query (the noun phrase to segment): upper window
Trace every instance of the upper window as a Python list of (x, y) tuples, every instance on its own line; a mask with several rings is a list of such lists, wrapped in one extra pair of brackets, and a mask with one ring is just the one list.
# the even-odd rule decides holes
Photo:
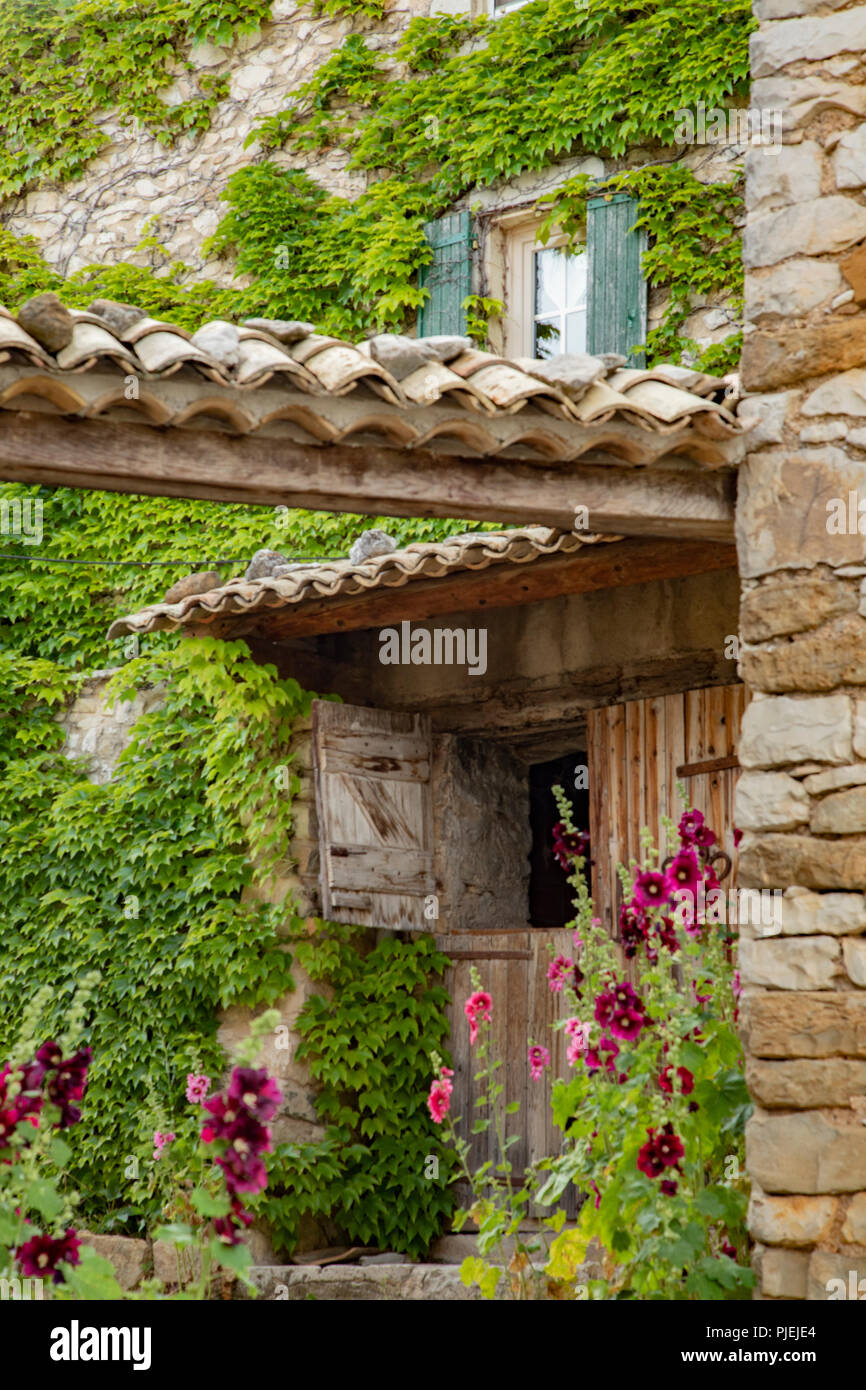
[(574, 254), (562, 247), (533, 248), (533, 285), (532, 356), (541, 359), (560, 353), (581, 353), (586, 351), (587, 291), (587, 259), (585, 254)]

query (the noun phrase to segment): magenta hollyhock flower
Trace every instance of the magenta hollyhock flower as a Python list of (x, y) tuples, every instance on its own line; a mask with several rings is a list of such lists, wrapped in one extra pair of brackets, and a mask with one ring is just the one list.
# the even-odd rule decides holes
[(622, 1008), (631, 1008), (639, 1012), (644, 1012), (644, 1005), (633, 987), (627, 981), (615, 982), (611, 989), (616, 1005)]
[(79, 1249), (81, 1242), (74, 1229), (70, 1228), (60, 1237), (52, 1237), (44, 1234), (34, 1236), (15, 1251), (15, 1257), (19, 1264), (25, 1278), (51, 1275), (54, 1283), (63, 1282), (64, 1276), (58, 1266), (62, 1261), (74, 1266), (80, 1263)]
[(187, 1101), (192, 1104), (202, 1104), (207, 1097), (210, 1086), (210, 1080), (207, 1076), (190, 1073), (187, 1077), (186, 1096)]
[(619, 919), (620, 932), (624, 951), (626, 958), (630, 959), (634, 957), (640, 945), (646, 943), (651, 925), (642, 905), (633, 898), (628, 902), (623, 904), (620, 910)]
[(604, 991), (595, 998), (594, 1018), (599, 1023), (605, 1028), (612, 1018), (618, 1004), (612, 991)]
[(666, 903), (669, 896), (669, 886), (664, 875), (656, 871), (644, 871), (638, 875), (634, 885), (634, 896), (639, 904), (645, 908), (651, 908)]
[(236, 1067), (233, 1071), (227, 1091), (229, 1106), (235, 1105), (261, 1121), (265, 1121), (273, 1117), (282, 1099), (282, 1094), (275, 1080), (270, 1078), (266, 1070), (241, 1067)]
[(452, 1087), (445, 1081), (438, 1079), (432, 1083), (427, 1100), (428, 1109), (434, 1122), (438, 1124), (442, 1123), (450, 1108), (450, 1099), (452, 1092)]
[(679, 947), (679, 942), (676, 933), (676, 928), (673, 919), (668, 917), (663, 917), (656, 925), (658, 939), (661, 945), (671, 952), (676, 951)]
[(617, 1008), (614, 1013), (609, 1024), (610, 1032), (616, 1037), (626, 1040), (633, 1040), (638, 1037), (645, 1023), (643, 1015), (633, 1008)]
[(730, 1258), (736, 1260), (737, 1254), (736, 1248), (730, 1242), (726, 1241), (722, 1244), (721, 1249), (722, 1253), (726, 1255)]
[(87, 1082), (87, 1072), (92, 1059), (90, 1047), (85, 1047), (68, 1059), (64, 1060), (56, 1044), (48, 1042), (37, 1051), (36, 1062), (45, 1068), (44, 1091), (46, 1099), (60, 1110), (60, 1115), (55, 1124), (55, 1128), (67, 1128), (81, 1119), (81, 1110), (73, 1102), (84, 1098)]
[(264, 1162), (258, 1155), (248, 1152), (239, 1152), (235, 1147), (229, 1147), (225, 1154), (215, 1160), (217, 1164), (223, 1171), (227, 1189), (232, 1195), (238, 1192), (253, 1193), (263, 1190), (267, 1185), (267, 1172)]
[[(604, 1066), (607, 1071), (613, 1071), (615, 1067), (614, 1059), (618, 1056), (620, 1050), (618, 1045), (613, 1039), (602, 1036), (595, 1048), (588, 1049), (584, 1054), (584, 1060), (587, 1067), (592, 1073)], [(606, 1053), (610, 1054), (606, 1059), (601, 1055)]]
[(695, 809), (684, 813), (679, 822), (678, 831), (683, 845), (690, 845), (694, 843), (696, 835), (703, 829), (705, 822), (703, 814)]
[[(688, 1096), (694, 1089), (694, 1076), (688, 1068), (681, 1066), (676, 1069), (679, 1080), (681, 1093)], [(673, 1094), (672, 1071), (672, 1066), (668, 1065), (662, 1072), (658, 1079), (660, 1088), (667, 1094)]]
[(253, 1220), (253, 1215), (245, 1209), (237, 1196), (232, 1196), (230, 1211), (226, 1216), (215, 1219), (213, 1223), (214, 1234), (225, 1244), (234, 1246), (242, 1242), (241, 1229), (249, 1226)]
[(534, 1082), (541, 1079), (544, 1069), (550, 1065), (550, 1053), (543, 1045), (533, 1044), (528, 1047), (528, 1058), (531, 1078)]
[(743, 838), (743, 831), (734, 826), (733, 831), (733, 840), (734, 848), (738, 848)]
[(588, 858), (590, 845), (588, 833), (583, 831), (567, 832), (561, 822), (555, 825), (552, 832), (553, 844), (553, 854), (562, 869), (567, 872), (571, 869), (573, 858)]
[(599, 1189), (594, 1180), (590, 1180), (590, 1185), (593, 1189), (595, 1194), (595, 1209), (599, 1209), (601, 1202), (601, 1194)]
[(690, 894), (692, 899), (696, 898), (701, 882), (702, 874), (697, 855), (692, 847), (682, 847), (671, 862), (666, 871), (666, 878), (671, 894), (677, 891)]

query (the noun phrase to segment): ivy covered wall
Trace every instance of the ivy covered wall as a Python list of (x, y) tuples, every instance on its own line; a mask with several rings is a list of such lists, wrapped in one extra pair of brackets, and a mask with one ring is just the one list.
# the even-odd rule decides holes
[[(193, 328), (212, 316), (272, 315), (303, 318), (348, 336), (411, 322), (418, 303), (417, 272), (427, 256), (422, 224), (446, 208), (487, 193), (509, 206), (528, 175), (540, 177), (551, 219), (577, 230), (588, 191), (581, 164), (589, 150), (640, 195), (655, 244), (651, 266), (672, 305), (655, 348), (676, 356), (693, 299), (736, 299), (739, 280), (737, 169), (716, 188), (717, 165), (704, 149), (677, 161), (669, 147), (676, 109), (737, 94), (747, 72), (748, 3), (708, 0), (686, 12), (673, 0), (537, 0), (492, 25), (392, 8), (379, 17), (377, 0), (327, 0), (320, 10), (263, 0), (11, 0), (0, 12), (0, 127), (10, 154), (0, 187), (0, 302), (12, 308), (45, 288), (82, 307), (98, 295), (129, 301)], [(328, 927), (311, 937), (291, 903), (250, 900), (275, 845), (289, 838), (292, 794), (276, 796), (272, 755), (310, 700), (297, 684), (251, 662), (242, 644), (194, 643), (158, 636), (138, 660), (104, 638), (116, 613), (155, 600), (186, 571), (215, 568), (227, 579), (262, 545), (295, 555), (342, 555), (369, 519), (4, 485), (0, 496), (43, 503), (43, 542), (33, 547), (14, 534), (0, 536), (0, 814), (5, 959), (0, 976), (0, 1052), (14, 1032), (24, 997), (49, 982), (59, 1016), (78, 976), (96, 963), (104, 976), (91, 1021), (96, 1058), (81, 1163), (66, 1180), (81, 1189), (92, 1225), (133, 1231), (151, 1219), (162, 1199), (152, 1166), (130, 1178), (129, 1159), (144, 1159), (153, 1127), (170, 1128), (187, 1070), (220, 1071), (216, 1013), (283, 998), (297, 967), (334, 986), (340, 1007), (327, 1013), (312, 1001), (302, 1023), (309, 1063), (320, 1083), (324, 1140), (280, 1148), (268, 1215), (290, 1245), (303, 1212), (336, 1214), (349, 1237), (421, 1252), (440, 1224), (449, 1199), (421, 1174), (431, 1134), (422, 1099), (428, 1047), (442, 1044), (441, 962), (428, 938), (366, 952), (351, 932)], [(57, 709), (75, 694), (81, 674), (119, 665), (127, 691), (159, 682), (165, 701), (141, 716), (114, 780), (94, 786), (84, 766), (61, 757)], [(401, 543), (448, 534), (450, 522), (383, 522)]]

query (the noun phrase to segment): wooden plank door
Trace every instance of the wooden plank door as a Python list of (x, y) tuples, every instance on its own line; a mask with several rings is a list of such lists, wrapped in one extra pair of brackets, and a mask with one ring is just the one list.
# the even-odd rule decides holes
[[(562, 1030), (554, 1033), (551, 1025), (565, 1010), (561, 996), (550, 991), (547, 979), (551, 945), (555, 954), (572, 954), (572, 933), (567, 930), (529, 929), (491, 933), (468, 932), (437, 936), (437, 944), (454, 962), (444, 981), (449, 994), (450, 1047), (454, 1067), (452, 1112), (461, 1119), (457, 1130), (470, 1144), (469, 1166), (474, 1170), (487, 1160), (499, 1162), (494, 1128), (473, 1137), (472, 1126), (486, 1111), (474, 1105), (480, 1084), (473, 1081), (477, 1058), (469, 1043), (469, 1026), (462, 1007), (472, 991), (470, 969), (475, 965), (481, 978), (481, 986), (492, 995), (491, 1038), (495, 1056), (504, 1059), (499, 1074), (505, 1086), (501, 1103), (519, 1102), (520, 1112), (506, 1117), (506, 1133), (520, 1136), (508, 1153), (518, 1180), (532, 1162), (560, 1152), (564, 1136), (553, 1124), (550, 1103), (551, 1077), (567, 1076), (570, 1069), (565, 1057), (567, 1039)], [(537, 1083), (530, 1079), (527, 1051), (529, 1038), (549, 1048), (552, 1068)], [(574, 1215), (573, 1190), (566, 1213)], [(468, 1200), (468, 1194), (460, 1189), (460, 1201)]]
[(431, 790), (432, 745), (429, 719), (425, 716), (358, 707), (326, 701), (313, 701), (313, 747), (318, 813), (323, 917), (342, 922), (390, 929), (427, 930), (431, 924), (425, 916), (425, 901), (433, 892), (433, 828)]
[(644, 826), (652, 830), (664, 858), (668, 851), (662, 817), (678, 821), (683, 809), (677, 793), (677, 782), (683, 782), (690, 805), (701, 812), (717, 836), (720, 848), (731, 858), (732, 868), (723, 885), (727, 888), (736, 886), (736, 852), (733, 842), (734, 818), (733, 798), (738, 770), (737, 749), (741, 721), (747, 698), (744, 685), (699, 688), (671, 696), (640, 700), (587, 712), (587, 755), (590, 785), (590, 827), (593, 862), (593, 886), (596, 909), (611, 933), (617, 936), (618, 864), (644, 858), (639, 837)]

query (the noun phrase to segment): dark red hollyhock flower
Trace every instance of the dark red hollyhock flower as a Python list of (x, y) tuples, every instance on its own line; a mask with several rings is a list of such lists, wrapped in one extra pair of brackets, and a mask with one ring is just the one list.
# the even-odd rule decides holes
[(588, 858), (590, 845), (588, 832), (582, 831), (570, 832), (565, 830), (564, 825), (560, 822), (554, 826), (552, 831), (554, 856), (562, 869), (567, 872), (571, 869), (573, 858)]
[(36, 1053), (37, 1064), (45, 1068), (44, 1093), (47, 1100), (60, 1109), (60, 1116), (54, 1127), (67, 1128), (81, 1119), (81, 1111), (73, 1102), (83, 1098), (87, 1083), (87, 1071), (92, 1059), (91, 1050), (88, 1046), (64, 1061), (56, 1044), (47, 1041)]
[(52, 1040), (48, 1040), (38, 1049), (35, 1055), (36, 1062), (42, 1066), (43, 1071), (59, 1067), (62, 1061), (62, 1052), (59, 1046)]
[(249, 1226), (253, 1220), (253, 1215), (244, 1208), (239, 1199), (235, 1195), (232, 1199), (230, 1213), (214, 1220), (213, 1225), (214, 1231), (220, 1240), (233, 1246), (242, 1242), (241, 1230)]
[[(690, 1095), (694, 1088), (694, 1078), (689, 1069), (679, 1066), (677, 1070), (682, 1095)], [(659, 1086), (667, 1094), (673, 1094), (673, 1087), (671, 1075), (672, 1067), (668, 1064), (659, 1077)]]
[(595, 1000), (594, 1018), (605, 1028), (611, 1020), (617, 1007), (615, 998), (612, 992), (606, 991), (598, 995)]
[(633, 1009), (638, 1012), (644, 1012), (644, 1005), (631, 985), (625, 981), (620, 982), (614, 982), (611, 991), (618, 1007)]
[[(587, 1050), (584, 1054), (585, 1063), (590, 1071), (596, 1071), (603, 1066), (609, 1071), (614, 1071), (614, 1060), (618, 1055), (620, 1050), (618, 1044), (612, 1039), (603, 1035), (595, 1048)], [(602, 1056), (603, 1052), (610, 1054), (605, 1060)]]
[(638, 875), (634, 885), (634, 896), (643, 907), (649, 908), (666, 903), (670, 892), (669, 886), (664, 875), (654, 871), (645, 871)]
[(81, 1242), (73, 1229), (69, 1228), (62, 1237), (54, 1238), (47, 1235), (36, 1235), (16, 1250), (15, 1256), (21, 1267), (24, 1277), (37, 1277), (51, 1275), (54, 1283), (62, 1282), (64, 1276), (57, 1266), (63, 1261), (76, 1266), (80, 1261), (79, 1250)]
[(678, 1136), (674, 1133), (671, 1123), (667, 1122), (658, 1133), (652, 1128), (647, 1129), (648, 1140), (637, 1155), (637, 1167), (653, 1179), (660, 1176), (665, 1167), (677, 1168), (679, 1161), (684, 1155), (684, 1147)]
[(736, 1259), (737, 1253), (736, 1248), (728, 1242), (724, 1242), (721, 1247), (722, 1253), (732, 1259)]
[(626, 958), (631, 959), (636, 955), (639, 946), (646, 943), (650, 930), (650, 922), (641, 905), (633, 899), (620, 907), (619, 923), (622, 942)]
[(223, 1169), (227, 1190), (233, 1194), (239, 1192), (252, 1193), (263, 1190), (267, 1184), (267, 1174), (265, 1165), (261, 1158), (249, 1152), (239, 1152), (231, 1146), (224, 1156), (216, 1159), (216, 1163)]
[(738, 849), (743, 837), (743, 831), (735, 827), (733, 829), (733, 839), (734, 847)]
[(678, 1183), (674, 1180), (666, 1179), (661, 1181), (660, 1185), (660, 1189), (663, 1194), (672, 1196), (675, 1195), (678, 1189)]
[(672, 918), (666, 917), (656, 924), (656, 929), (659, 942), (670, 951), (676, 951), (679, 947), (679, 942), (676, 933), (676, 928)]
[(257, 1069), (236, 1067), (232, 1074), (227, 1092), (229, 1105), (236, 1105), (242, 1107), (259, 1121), (266, 1121), (273, 1117), (282, 1098), (282, 1094), (276, 1082), (270, 1077), (265, 1069)]

